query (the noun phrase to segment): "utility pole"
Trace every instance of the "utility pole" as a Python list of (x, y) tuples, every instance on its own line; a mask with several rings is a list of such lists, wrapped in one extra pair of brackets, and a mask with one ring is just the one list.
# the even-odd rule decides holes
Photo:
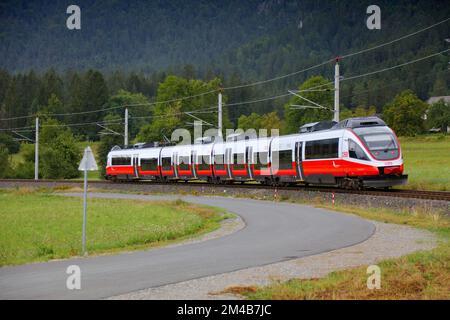
[(39, 119), (40, 118), (36, 117), (35, 127), (35, 180), (37, 180), (39, 179), (38, 174), (39, 176)]
[(125, 108), (125, 120), (124, 137), (124, 146), (127, 147), (128, 145), (128, 108)]
[(222, 92), (220, 91), (218, 95), (218, 134), (221, 138), (222, 136)]
[(339, 83), (340, 79), (339, 68), (339, 62), (340, 58), (338, 56), (335, 61), (335, 74), (334, 93), (334, 121), (339, 122)]

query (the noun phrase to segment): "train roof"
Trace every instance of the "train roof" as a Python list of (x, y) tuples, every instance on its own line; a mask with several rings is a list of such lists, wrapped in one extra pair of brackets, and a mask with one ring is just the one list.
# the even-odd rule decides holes
[(386, 123), (381, 119), (375, 116), (371, 116), (373, 117), (358, 117), (346, 119), (340, 122), (333, 127), (333, 128), (337, 129), (344, 128), (354, 128), (367, 127), (382, 126), (386, 126)]
[(234, 141), (225, 141), (227, 140), (203, 144), (181, 145), (168, 144), (150, 143), (139, 143), (127, 148), (121, 148), (117, 146), (113, 147), (109, 153), (113, 152), (118, 155), (127, 155), (139, 150), (150, 150), (171, 149), (174, 147), (180, 147), (184, 149), (193, 148), (199, 151), (207, 150), (214, 147), (219, 147), (222, 145), (232, 143), (241, 144), (242, 142), (251, 144), (263, 142), (273, 139), (299, 139), (297, 138), (309, 139), (318, 135), (319, 134), (333, 133), (340, 134), (340, 131), (350, 128), (351, 129), (355, 128), (368, 127), (387, 126), (383, 120), (374, 116), (369, 117), (358, 117), (345, 119), (338, 123), (331, 121), (325, 121), (306, 124), (300, 128), (308, 128), (302, 132), (279, 136), (245, 139)]

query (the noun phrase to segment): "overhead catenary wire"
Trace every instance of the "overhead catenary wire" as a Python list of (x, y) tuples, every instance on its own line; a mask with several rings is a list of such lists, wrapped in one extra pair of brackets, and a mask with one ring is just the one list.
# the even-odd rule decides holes
[[(393, 66), (384, 68), (374, 71), (362, 74), (356, 75), (346, 78), (342, 79), (341, 82), (351, 80), (384, 72), (405, 66), (411, 64), (424, 60), (437, 56), (450, 50), (448, 49), (427, 56), (416, 59), (403, 63)], [(277, 99), (289, 96), (291, 96), (291, 93), (287, 93), (255, 100), (252, 100), (227, 104), (223, 104), (227, 107), (232, 106), (242, 105), (260, 102)], [(305, 91), (313, 91), (316, 89), (335, 84), (331, 81), (330, 81), (325, 83), (321, 84), (305, 89)], [(323, 90), (325, 91), (329, 91), (331, 92), (335, 90), (332, 88)]]
[[(394, 66), (388, 67), (373, 71), (362, 74), (351, 76), (343, 79), (341, 82), (352, 80), (388, 71), (408, 65), (422, 61), (442, 54), (446, 52), (450, 51), (450, 49), (446, 49), (439, 52), (405, 62)], [(255, 103), (265, 101), (272, 100), (292, 95), (289, 93), (275, 96), (254, 100), (245, 101), (236, 103), (224, 104), (224, 106), (235, 106), (239, 105)], [(106, 122), (97, 121), (95, 122), (87, 122), (72, 124), (65, 124), (43, 125), (43, 127), (48, 126), (70, 126), (93, 125), (98, 123), (105, 124)], [(206, 108), (182, 112), (173, 115), (182, 114), (188, 112), (201, 112), (201, 110), (211, 110), (217, 106), (212, 106)], [(25, 129), (31, 129), (35, 127), (30, 126), (25, 127), (0, 129), (0, 131), (7, 131)], [(333, 84), (333, 82), (329, 82), (308, 88), (308, 90), (311, 90)], [(135, 117), (131, 117), (131, 119), (140, 119), (168, 116), (166, 115), (151, 116)], [(116, 121), (110, 121), (107, 123), (113, 123)]]
[[(390, 41), (368, 48), (360, 50), (359, 51), (339, 56), (340, 59), (352, 57), (357, 55), (375, 50), (400, 41), (408, 38), (428, 30), (444, 23), (450, 21), (450, 17), (429, 26), (405, 35)], [(335, 61), (335, 58), (332, 58), (321, 63), (287, 74), (269, 79), (264, 80), (242, 85), (227, 87), (223, 88), (223, 90), (229, 90), (247, 87), (254, 86), (278, 80), (299, 74), (322, 66)]]
[(421, 61), (440, 55), (446, 52), (450, 51), (450, 49), (446, 49), (436, 53), (425, 56), (417, 59), (411, 60), (407, 62), (399, 64), (394, 66), (388, 67), (374, 71), (365, 73), (363, 74), (352, 76), (344, 78), (341, 82), (352, 80), (376, 74), (383, 72), (392, 70), (398, 68)]
[[(429, 59), (442, 54), (446, 52), (450, 51), (450, 49), (447, 49), (442, 51), (419, 58), (408, 61), (397, 65), (384, 68), (369, 72), (348, 77), (346, 77), (340, 80), (340, 82), (343, 82), (356, 79), (363, 77), (369, 76), (380, 73), (388, 71), (408, 65), (419, 62), (424, 60)], [(310, 90), (320, 88), (326, 86), (331, 85), (335, 82), (329, 81), (327, 82), (307, 89)], [(330, 92), (334, 90), (330, 88)]]
[[(400, 84), (408, 81), (410, 79), (401, 79), (403, 80), (398, 79), (398, 80), (390, 82), (389, 84), (377, 87), (372, 89), (368, 89), (359, 91), (353, 92), (350, 94), (345, 95), (341, 96), (341, 98), (345, 98), (352, 97), (360, 95), (371, 92), (377, 91), (382, 89), (396, 86)], [(420, 75), (415, 78), (416, 79), (428, 78), (429, 77), (436, 74), (432, 73), (429, 73), (429, 74)]]
[[(99, 125), (116, 124), (123, 124), (124, 118), (117, 118), (119, 119), (106, 120), (102, 121), (86, 122), (75, 123), (71, 123), (65, 124), (67, 123), (43, 124), (39, 127), (67, 127), (87, 125), (96, 125), (101, 124)], [(161, 118), (166, 117), (169, 115), (181, 115), (187, 113), (200, 114), (205, 113), (209, 113), (213, 112), (211, 108), (217, 108), (215, 106), (193, 110), (186, 111), (173, 114), (169, 114), (167, 113), (163, 115), (147, 116), (139, 116), (129, 117), (129, 119), (136, 119), (157, 118)], [(25, 130), (34, 131), (36, 126), (23, 126), (25, 127), (11, 128), (0, 128), (0, 131), (14, 131)], [(213, 111), (216, 112), (218, 111)]]

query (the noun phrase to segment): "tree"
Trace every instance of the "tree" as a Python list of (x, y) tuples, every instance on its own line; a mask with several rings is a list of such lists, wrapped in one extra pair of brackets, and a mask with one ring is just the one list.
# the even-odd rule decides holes
[(410, 90), (406, 90), (396, 96), (393, 101), (384, 107), (383, 112), (383, 118), (392, 129), (400, 136), (413, 136), (424, 131), (424, 117), (427, 107), (426, 103), (421, 100)]
[(272, 129), (281, 130), (282, 128), (282, 123), (276, 112), (271, 112), (263, 115), (260, 115), (256, 113), (252, 113), (248, 116), (244, 115), (240, 116), (238, 120), (238, 128), (245, 131), (249, 129), (254, 129), (258, 134), (260, 129), (266, 129), (269, 137)]
[[(106, 172), (105, 172), (107, 161), (107, 156), (112, 147), (116, 145), (123, 145), (123, 137), (119, 135), (114, 134), (105, 130), (101, 136), (100, 143), (98, 149), (98, 155), (99, 159), (98, 160), (100, 170), (100, 177), (103, 178)], [(115, 115), (109, 114), (104, 119), (105, 122), (111, 122), (115, 121), (120, 120), (120, 115)], [(107, 127), (113, 131), (120, 132), (124, 128), (119, 124), (111, 124)]]
[(50, 119), (43, 123), (41, 132), (40, 169), (43, 178), (50, 178), (54, 179), (63, 178), (74, 178), (79, 176), (78, 166), (81, 159), (81, 151), (70, 129), (61, 126), (56, 120)]
[[(106, 108), (109, 97), (107, 85), (102, 74), (98, 71), (92, 70), (88, 70), (81, 78), (76, 74), (73, 75), (71, 79), (70, 92), (70, 100), (71, 112), (79, 113), (75, 116), (71, 117), (70, 121), (78, 123), (94, 123), (100, 120), (102, 116), (100, 112), (87, 113), (90, 111)], [(74, 128), (76, 133), (87, 136), (90, 139), (94, 139), (98, 137), (96, 135), (99, 130), (98, 126), (92, 124), (87, 126)]]
[(38, 96), (38, 104), (43, 107), (48, 104), (47, 103), (53, 95), (59, 98), (63, 96), (63, 81), (59, 76), (54, 69), (49, 69), (44, 75), (39, 89)]
[(348, 118), (359, 117), (367, 117), (376, 115), (377, 111), (375, 106), (371, 106), (367, 108), (363, 106), (359, 106), (352, 110), (348, 108), (341, 106), (340, 109), (340, 120), (343, 120)]
[(444, 73), (440, 73), (442, 74), (438, 74), (434, 83), (433, 86), (431, 93), (432, 96), (442, 96), (447, 94), (448, 92), (448, 87), (447, 82), (445, 78)]
[(366, 108), (363, 106), (358, 106), (353, 112), (353, 117), (365, 117), (372, 116), (376, 114), (376, 108), (373, 106)]
[(429, 109), (427, 115), (427, 121), (430, 127), (436, 127), (441, 129), (441, 132), (447, 132), (447, 129), (450, 125), (450, 104), (441, 99), (437, 102), (432, 104)]
[(282, 123), (279, 117), (276, 112), (269, 112), (271, 113), (264, 114), (261, 118), (261, 128), (266, 129), (268, 134), (269, 136), (270, 134), (272, 129), (282, 131)]
[(7, 148), (4, 145), (0, 144), (0, 178), (6, 178), (10, 171), (9, 152)]
[(238, 120), (238, 128), (243, 130), (245, 131), (249, 129), (254, 129), (257, 131), (261, 128), (261, 124), (262, 118), (261, 116), (255, 113), (251, 113), (251, 114), (247, 116), (245, 115), (241, 115)]
[(300, 92), (299, 94), (307, 99), (327, 108), (330, 108), (330, 110), (310, 108), (304, 109), (293, 109), (290, 105), (303, 105), (312, 106), (312, 104), (296, 96), (292, 97), (289, 102), (285, 105), (284, 112), (286, 124), (286, 132), (291, 133), (298, 132), (298, 130), (301, 125), (306, 123), (324, 120), (331, 120), (333, 114), (331, 111), (333, 107), (333, 91), (303, 91), (308, 89), (318, 87), (318, 89), (331, 89), (330, 81), (320, 76), (314, 76), (305, 81), (299, 88)]
[(63, 112), (64, 107), (62, 103), (56, 94), (51, 94), (49, 98), (48, 97), (48, 102), (46, 106), (41, 109), (41, 113), (44, 114), (50, 114), (59, 113)]
[(20, 144), (17, 140), (16, 142), (11, 135), (4, 133), (0, 133), (0, 146), (2, 146), (8, 150), (10, 154), (15, 154), (19, 152), (20, 148)]
[[(124, 106), (128, 106), (129, 112), (129, 117), (131, 118), (135, 117), (135, 119), (129, 119), (129, 132), (130, 140), (134, 138), (139, 131), (140, 127), (147, 123), (149, 118), (152, 114), (152, 107), (149, 103), (148, 98), (141, 93), (134, 93), (120, 89), (116, 95), (112, 96), (109, 100), (108, 107), (117, 108), (115, 112), (118, 115), (123, 118), (124, 116), (124, 108), (118, 108)], [(122, 128), (117, 127), (118, 132), (123, 132), (123, 125)]]
[[(135, 141), (143, 142), (150, 141), (161, 141), (163, 136), (170, 138), (172, 132), (178, 128), (185, 128), (190, 130), (192, 137), (193, 129), (189, 124), (195, 121), (192, 117), (185, 113), (192, 110), (194, 115), (209, 123), (213, 124), (217, 124), (217, 114), (214, 109), (217, 104), (217, 91), (221, 85), (221, 80), (217, 78), (207, 82), (195, 79), (186, 79), (175, 76), (168, 76), (159, 86), (157, 92), (157, 97), (154, 109), (152, 122), (142, 127)], [(223, 112), (223, 120), (224, 128), (229, 127), (229, 122), (226, 109)], [(178, 100), (180, 97), (191, 97), (192, 98)], [(228, 98), (223, 96), (224, 104)]]

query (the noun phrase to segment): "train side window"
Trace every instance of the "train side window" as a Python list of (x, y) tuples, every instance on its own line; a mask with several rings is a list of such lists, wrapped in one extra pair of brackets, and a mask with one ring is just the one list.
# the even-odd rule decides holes
[(179, 169), (182, 170), (189, 170), (189, 156), (179, 156)]
[(224, 162), (224, 155), (222, 154), (218, 154), (214, 156), (214, 165), (216, 170), (223, 170), (225, 169)]
[(198, 166), (198, 170), (210, 170), (210, 156), (206, 155), (199, 155), (198, 158), (198, 163), (197, 161)]
[(233, 154), (233, 169), (236, 170), (241, 170), (245, 169), (245, 157), (244, 153), (237, 153)]
[(266, 168), (268, 163), (268, 153), (266, 152), (256, 152), (258, 153), (254, 153), (254, 160), (255, 158), (254, 168), (255, 170), (259, 170), (262, 168)]
[(369, 160), (366, 154), (360, 146), (354, 141), (350, 139), (349, 140), (349, 154), (350, 158), (358, 159), (360, 160), (364, 160), (368, 161)]
[(327, 139), (312, 141), (307, 141), (305, 148), (305, 160), (312, 159), (319, 159), (338, 158), (338, 152), (339, 138), (335, 138), (331, 139)]
[(171, 157), (162, 157), (162, 170), (166, 171), (170, 171), (172, 169), (171, 164)]
[(112, 165), (114, 166), (131, 165), (131, 157), (112, 157)]
[(146, 171), (156, 171), (158, 168), (158, 159), (156, 158), (152, 158), (144, 159), (146, 158), (141, 158), (141, 170)]
[(278, 158), (278, 169), (292, 169), (293, 165), (292, 162), (292, 150), (282, 150), (278, 151), (274, 151), (272, 155), (272, 162), (277, 161)]

